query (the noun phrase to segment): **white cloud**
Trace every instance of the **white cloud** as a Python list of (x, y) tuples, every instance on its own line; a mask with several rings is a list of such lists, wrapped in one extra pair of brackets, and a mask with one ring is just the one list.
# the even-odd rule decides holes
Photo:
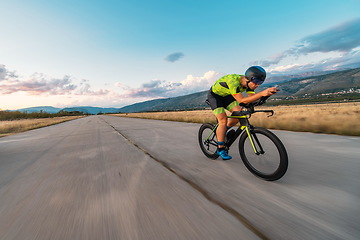
[(208, 71), (201, 76), (187, 75), (182, 81), (178, 82), (156, 79), (143, 83), (141, 87), (137, 88), (132, 88), (120, 82), (115, 83), (112, 88), (104, 89), (92, 89), (90, 80), (78, 80), (72, 76), (66, 75), (60, 78), (55, 78), (42, 73), (35, 73), (27, 77), (19, 76), (14, 72), (8, 70), (2, 63), (0, 66), (0, 97), (3, 99), (18, 99), (16, 105), (37, 105), (42, 101), (54, 106), (66, 106), (83, 105), (106, 106), (119, 107), (137, 102), (158, 98), (179, 96), (209, 89), (213, 82), (220, 77), (220, 73), (213, 71)]
[(8, 71), (5, 66), (6, 65), (0, 64), (0, 93), (4, 95), (12, 94), (22, 92), (35, 96), (40, 95), (106, 95), (110, 93), (110, 90), (106, 90), (102, 89), (98, 90), (92, 90), (90, 84), (88, 80), (82, 80), (80, 84), (76, 84), (76, 79), (68, 75), (66, 75), (61, 78), (56, 78), (46, 75), (42, 73), (35, 73), (28, 77), (20, 77), (14, 72)]
[(139, 88), (132, 89), (130, 88), (125, 89), (122, 84), (118, 84), (118, 86), (125, 90), (124, 96), (134, 98), (148, 98), (169, 97), (173, 97), (188, 94), (194, 93), (200, 91), (208, 90), (215, 80), (216, 80), (220, 77), (220, 73), (213, 71), (207, 71), (203, 76), (197, 77), (192, 75), (188, 75), (185, 79), (179, 82), (174, 82), (156, 79), (150, 81), (145, 83)]
[(291, 65), (283, 66), (279, 66), (269, 70), (270, 73), (277, 72), (285, 72), (290, 71), (297, 68), (301, 67), (303, 65), (297, 64), (293, 64)]
[(222, 76), (219, 75), (221, 74), (214, 71), (208, 71), (202, 76), (201, 77), (197, 77), (192, 75), (188, 75), (187, 78), (180, 82), (183, 89), (184, 90), (188, 89), (191, 92), (195, 92), (205, 90), (210, 88), (210, 87), (215, 81), (216, 80)]
[(314, 72), (334, 70), (339, 70), (349, 68), (355, 68), (360, 67), (360, 49), (355, 49), (348, 53), (342, 54), (336, 57), (330, 57), (310, 63), (302, 63), (291, 64), (283, 66), (277, 66), (268, 70), (269, 73), (274, 74), (294, 74), (306, 72)]
[(48, 78), (42, 74), (36, 73), (31, 76), (27, 78), (22, 79), (15, 77), (7, 77), (1, 82), (0, 87), (0, 92), (3, 94), (10, 94), (18, 92), (26, 92), (32, 95), (48, 94), (53, 95), (61, 95), (69, 93), (76, 89), (76, 86), (72, 82), (69, 76), (65, 76), (59, 79), (53, 78)]

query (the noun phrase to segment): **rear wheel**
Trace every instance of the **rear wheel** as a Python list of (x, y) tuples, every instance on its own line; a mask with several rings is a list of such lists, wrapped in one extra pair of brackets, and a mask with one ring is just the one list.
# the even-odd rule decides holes
[(249, 138), (248, 134), (244, 133), (240, 138), (239, 143), (239, 151), (243, 162), (250, 172), (259, 177), (269, 181), (279, 180), (286, 173), (288, 166), (288, 158), (286, 150), (284, 146), (278, 137), (274, 134), (268, 130), (264, 128), (255, 127), (250, 131), (253, 142), (257, 151), (255, 154), (254, 148)]
[(216, 154), (217, 146), (216, 130), (214, 125), (209, 123), (204, 123), (200, 128), (198, 134), (198, 139), (200, 147), (202, 151), (207, 157), (212, 159), (216, 159), (219, 157), (217, 153)]

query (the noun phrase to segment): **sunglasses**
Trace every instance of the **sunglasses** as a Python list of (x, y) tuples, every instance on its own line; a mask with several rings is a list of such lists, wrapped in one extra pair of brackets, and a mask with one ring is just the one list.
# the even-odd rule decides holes
[(251, 78), (251, 82), (255, 83), (254, 84), (260, 85), (265, 81), (260, 79), (253, 77)]

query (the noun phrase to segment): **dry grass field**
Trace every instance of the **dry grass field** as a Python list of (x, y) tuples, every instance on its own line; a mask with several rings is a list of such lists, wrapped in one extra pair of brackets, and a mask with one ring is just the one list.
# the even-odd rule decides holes
[[(275, 106), (260, 106), (255, 109), (273, 109), (275, 112), (274, 116), (268, 117), (263, 113), (258, 113), (251, 115), (251, 125), (274, 129), (296, 131), (334, 134), (356, 136), (360, 136), (360, 102), (346, 102), (342, 103), (313, 104), (309, 105)], [(134, 113), (124, 114), (115, 114), (116, 116), (141, 118), (200, 123), (209, 122), (215, 123), (216, 121), (215, 117), (210, 110), (203, 110), (201, 111), (165, 112)]]
[(6, 121), (0, 121), (0, 137), (2, 137), (34, 129), (43, 127), (56, 124), (67, 121), (82, 117), (83, 116), (69, 116), (65, 117), (44, 118), (34, 119), (25, 119)]

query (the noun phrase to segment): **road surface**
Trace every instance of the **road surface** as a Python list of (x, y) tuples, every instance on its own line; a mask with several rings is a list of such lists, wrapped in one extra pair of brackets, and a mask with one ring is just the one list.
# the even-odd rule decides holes
[(267, 182), (253, 176), (242, 163), (234, 146), (229, 153), (235, 158), (231, 161), (209, 160), (204, 156), (198, 146), (197, 139), (198, 124), (124, 118), (109, 116), (92, 116), (7, 137), (0, 138), (0, 239), (292, 239), (360, 239), (360, 171), (359, 156), (360, 138), (330, 135), (274, 131), (284, 143), (288, 151), (290, 163), (288, 172), (280, 181)]

